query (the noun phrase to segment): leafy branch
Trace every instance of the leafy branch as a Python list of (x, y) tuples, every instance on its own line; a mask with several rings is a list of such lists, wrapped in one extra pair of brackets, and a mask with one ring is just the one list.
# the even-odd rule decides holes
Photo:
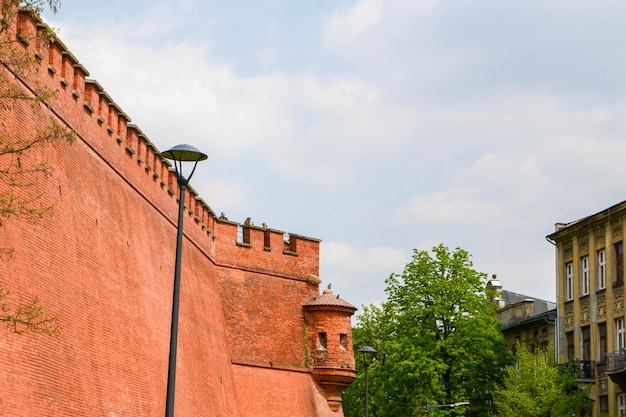
[(10, 292), (6, 287), (0, 287), (0, 322), (5, 322), (13, 333), (18, 334), (22, 334), (27, 331), (30, 331), (47, 335), (53, 335), (57, 334), (58, 328), (57, 316), (49, 314), (44, 308), (37, 296), (25, 303), (15, 303), (9, 302)]

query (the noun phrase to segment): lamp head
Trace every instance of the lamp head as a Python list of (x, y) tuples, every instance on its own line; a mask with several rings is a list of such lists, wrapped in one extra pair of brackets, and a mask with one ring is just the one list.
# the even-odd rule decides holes
[(374, 356), (377, 352), (376, 350), (369, 346), (363, 346), (357, 351), (360, 352), (363, 356), (363, 360), (366, 367), (372, 362)]
[(207, 155), (201, 152), (196, 148), (190, 145), (185, 144), (177, 145), (170, 149), (161, 153), (164, 158), (169, 159), (174, 161), (185, 162), (197, 162), (206, 160), (208, 157)]
[(369, 346), (363, 346), (357, 351), (365, 355), (374, 355), (378, 352), (376, 350)]

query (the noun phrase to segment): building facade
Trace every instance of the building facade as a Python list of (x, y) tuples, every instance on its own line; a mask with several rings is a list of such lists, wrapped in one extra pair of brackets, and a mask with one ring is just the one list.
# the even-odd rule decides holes
[(626, 416), (626, 361), (625, 354), (624, 265), (623, 253), (624, 243), (624, 227), (626, 216), (626, 202), (622, 202), (600, 212), (576, 221), (556, 224), (555, 232), (547, 236), (548, 240), (555, 245), (556, 251), (558, 330), (557, 356), (560, 363), (575, 362), (579, 364), (579, 382), (591, 386), (591, 395), (595, 402), (593, 416), (608, 414), (614, 416)]
[(497, 317), (502, 325), (501, 330), (512, 354), (515, 352), (516, 343), (523, 343), (531, 351), (541, 350), (545, 352), (554, 353), (555, 339), (556, 303), (524, 295), (503, 289), (501, 282), (494, 274), (492, 278), (487, 284), (487, 289), (494, 292), (495, 296), (492, 301), (498, 306)]
[[(130, 119), (57, 37), (50, 37), (46, 25), (30, 12), (21, 12), (5, 34), (12, 47), (34, 59), (34, 68), (26, 75), (13, 73), (7, 66), (0, 67), (0, 84), (27, 96), (42, 86), (57, 92), (46, 103), (18, 101), (0, 105), (0, 138), (31, 138), (52, 120), (76, 133), (73, 143), (50, 144), (20, 154), (18, 164), (49, 162), (55, 169), (37, 184), (45, 202), (54, 206), (50, 214), (34, 224), (26, 219), (1, 217), (0, 248), (11, 248), (12, 256), (0, 259), (0, 287), (11, 289), (10, 301), (24, 304), (36, 296), (49, 312), (56, 315), (59, 327), (56, 336), (0, 331), (0, 415), (16, 417), (49, 416), (153, 417), (164, 414), (165, 407), (179, 190), (174, 171), (145, 133)], [(320, 294), (319, 239), (219, 217), (191, 186), (184, 200), (184, 223), (175, 408), (177, 417), (342, 417), (341, 393), (356, 377), (350, 319), (356, 309), (330, 291)], [(0, 198), (10, 194), (10, 184), (0, 183)]]

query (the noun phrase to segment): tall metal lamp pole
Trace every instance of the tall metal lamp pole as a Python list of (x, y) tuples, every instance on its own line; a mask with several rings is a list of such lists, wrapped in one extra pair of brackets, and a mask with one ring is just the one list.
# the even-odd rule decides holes
[(368, 380), (369, 366), (374, 356), (378, 352), (369, 346), (364, 346), (357, 351), (362, 353), (365, 370), (365, 417), (368, 417), (368, 406), (369, 388), (368, 384), (369, 384)]
[[(166, 409), (165, 417), (173, 417), (175, 388), (176, 362), (178, 331), (179, 300), (180, 284), (180, 277), (182, 246), (184, 205), (184, 194), (190, 179), (196, 169), (197, 163), (207, 159), (207, 155), (201, 152), (194, 147), (189, 145), (177, 145), (171, 149), (161, 153), (162, 157), (173, 161), (175, 170), (177, 175), (177, 182), (180, 188), (176, 251), (174, 282), (169, 357), (167, 388)], [(190, 173), (185, 179), (182, 169), (182, 162), (194, 162), (193, 168)]]

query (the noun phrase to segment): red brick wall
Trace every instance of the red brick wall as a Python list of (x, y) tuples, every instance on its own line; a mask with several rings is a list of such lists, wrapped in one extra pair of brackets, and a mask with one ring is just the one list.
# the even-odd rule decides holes
[(267, 417), (305, 416), (326, 417), (338, 417), (343, 415), (342, 411), (332, 412), (329, 408), (323, 394), (313, 382), (308, 374), (292, 371), (273, 370), (251, 366), (234, 366), (235, 380), (240, 381), (237, 385), (237, 390), (240, 397), (247, 400), (240, 402), (240, 411), (242, 416)]
[(316, 285), (312, 285), (305, 282), (232, 269), (221, 269), (219, 273), (220, 283), (224, 296), (222, 300), (227, 327), (228, 338), (233, 360), (268, 364), (272, 361), (275, 365), (308, 367), (305, 355), (305, 333), (302, 302), (317, 293)]
[[(0, 284), (8, 285), (16, 299), (24, 301), (38, 295), (48, 311), (58, 314), (60, 332), (54, 337), (32, 334), (16, 335), (0, 328), (0, 416), (154, 416), (164, 414), (174, 265), (178, 188), (173, 174), (146, 136), (96, 82), (85, 81), (88, 72), (60, 41), (47, 48), (40, 42), (26, 46), (41, 56), (37, 81), (60, 91), (49, 106), (16, 105), (7, 116), (2, 133), (31, 134), (52, 116), (78, 133), (74, 143), (47, 147), (24, 157), (50, 161), (56, 170), (41, 183), (47, 200), (56, 203), (53, 213), (36, 224), (13, 219), (0, 228), (0, 247), (14, 247), (14, 257), (0, 261)], [(323, 416), (331, 412), (312, 379), (308, 365), (302, 302), (318, 294), (319, 240), (293, 235), (289, 247), (283, 241), (283, 231), (251, 228), (249, 244), (237, 244), (237, 223), (219, 220), (193, 189), (186, 194), (178, 358), (175, 408), (177, 416)], [(25, 17), (20, 24), (24, 32), (35, 31), (35, 22)]]
[[(46, 149), (44, 156), (55, 164), (55, 173), (45, 181), (47, 195), (57, 200), (53, 215), (36, 225), (21, 221), (7, 223), (0, 238), (0, 246), (16, 248), (13, 258), (0, 264), (2, 282), (23, 299), (38, 295), (49, 310), (59, 315), (60, 333), (55, 337), (32, 335), (17, 336), (4, 331), (0, 332), (0, 387), (0, 411), (11, 416), (56, 415), (151, 416), (163, 414), (166, 383), (175, 236), (175, 225), (100, 159), (79, 139), (73, 145)], [(230, 364), (218, 289), (213, 278), (216, 266), (188, 240), (184, 241), (176, 414), (219, 416), (237, 415)], [(193, 228), (193, 220), (187, 217), (187, 228)]]

